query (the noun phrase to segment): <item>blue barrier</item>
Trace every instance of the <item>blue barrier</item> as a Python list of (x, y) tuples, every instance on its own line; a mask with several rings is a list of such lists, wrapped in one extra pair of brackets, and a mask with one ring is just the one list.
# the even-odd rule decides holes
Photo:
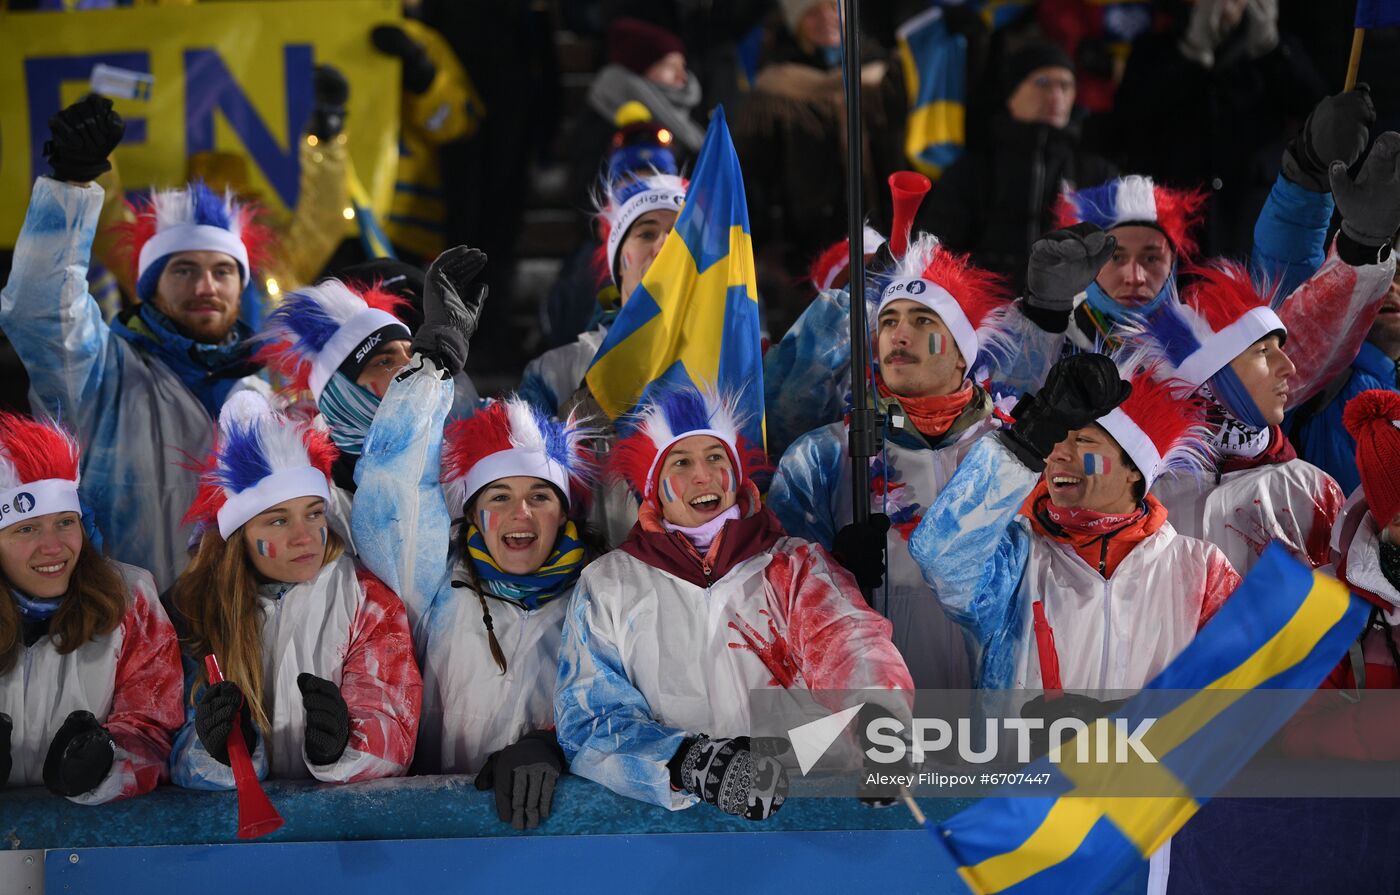
[[(196, 890), (201, 895), (288, 895), (461, 891), (483, 886), (503, 895), (531, 892), (606, 893), (663, 891), (669, 895), (713, 895), (715, 891), (819, 893), (828, 892), (962, 892), (950, 863), (902, 806), (874, 810), (848, 798), (793, 798), (767, 823), (749, 823), (702, 805), (676, 813), (624, 798), (575, 776), (560, 778), (551, 818), (534, 831), (516, 831), (496, 820), (492, 795), (477, 791), (467, 777), (435, 776), (341, 785), (273, 781), (265, 789), (287, 822), (278, 832), (250, 844), (236, 840), (236, 796), (163, 787), (145, 797), (94, 807), (76, 805), (36, 788), (5, 790), (0, 797), (0, 849), (43, 849), (43, 882), (47, 892), (98, 892), (109, 895)], [(936, 821), (966, 807), (968, 800), (920, 799), (924, 811)], [(1143, 879), (1135, 879), (1118, 891), (1142, 893)]]

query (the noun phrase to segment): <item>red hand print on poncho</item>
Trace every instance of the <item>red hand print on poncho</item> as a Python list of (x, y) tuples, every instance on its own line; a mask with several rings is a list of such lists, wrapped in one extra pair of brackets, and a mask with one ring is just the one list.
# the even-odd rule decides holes
[(756, 654), (774, 676), (769, 685), (790, 688), (801, 681), (801, 671), (786, 639), (780, 632), (775, 621), (767, 610), (759, 610), (759, 614), (768, 619), (768, 639), (736, 612), (735, 620), (728, 623), (729, 628), (738, 632), (744, 642), (740, 643), (729, 642), (730, 649), (746, 649)]

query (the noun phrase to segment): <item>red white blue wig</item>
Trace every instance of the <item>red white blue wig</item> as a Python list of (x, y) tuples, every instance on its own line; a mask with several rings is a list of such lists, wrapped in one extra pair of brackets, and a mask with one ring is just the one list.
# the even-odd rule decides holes
[(1182, 292), (1181, 301), (1167, 303), (1143, 320), (1140, 326), (1127, 328), (1128, 336), (1139, 343), (1138, 360), (1161, 360), (1172, 367), (1172, 375), (1197, 387), (1206, 383), (1253, 343), (1275, 332), (1286, 338), (1286, 326), (1272, 308), (1275, 288), (1266, 284), (1254, 284), (1245, 266), (1234, 262), (1217, 260), (1207, 265), (1187, 268), (1183, 274), (1193, 279)]
[(72, 435), (56, 425), (20, 415), (0, 413), (0, 531), (21, 522), (54, 513), (81, 512), (78, 494), (79, 476), (79, 445)]
[(763, 462), (762, 452), (750, 445), (740, 434), (746, 421), (739, 408), (739, 396), (701, 390), (687, 385), (662, 390), (634, 411), (624, 422), (633, 430), (615, 445), (608, 458), (608, 471), (611, 478), (625, 481), (643, 501), (656, 499), (660, 467), (667, 453), (680, 441), (691, 436), (706, 435), (714, 437), (724, 445), (735, 471), (736, 486), (752, 475)]
[(168, 260), (174, 254), (193, 251), (213, 251), (232, 256), (239, 266), (241, 287), (246, 287), (253, 271), (260, 265), (271, 234), (255, 221), (257, 206), (239, 203), (229, 191), (220, 197), (198, 179), (182, 189), (154, 190), (129, 207), (135, 217), (134, 222), (119, 225), (123, 241), (131, 251), (134, 261), (138, 296), (147, 302), (155, 295), (158, 282)]
[(544, 480), (559, 490), (567, 505), (590, 487), (594, 474), (593, 456), (586, 442), (598, 433), (572, 414), (565, 423), (544, 414), (516, 395), (494, 402), (465, 419), (450, 423), (445, 431), (441, 465), (441, 480), (452, 519), (461, 517), (469, 500), (490, 483), (511, 476), (529, 476)]
[(236, 393), (222, 407), (214, 453), (202, 470), (199, 492), (184, 520), (206, 528), (214, 522), (225, 541), (252, 518), (281, 502), (301, 497), (318, 497), (328, 501), (332, 465), (338, 453), (327, 435), (303, 421), (296, 421), (274, 411), (261, 394), (249, 390)]
[(271, 313), (259, 338), (275, 343), (269, 358), (300, 387), (308, 389), (318, 401), (333, 373), (341, 369), (353, 383), (380, 345), (391, 341), (411, 339), (412, 335), (408, 328), (393, 312), (404, 304), (403, 300), (374, 288), (358, 293), (336, 279), (328, 279), (288, 294)]
[(878, 326), (879, 313), (895, 300), (908, 299), (924, 306), (936, 313), (950, 332), (970, 374), (981, 366), (998, 364), (1014, 355), (1018, 347), (1006, 328), (1012, 304), (1010, 290), (1002, 277), (973, 265), (970, 256), (949, 251), (931, 234), (923, 233), (912, 241), (892, 272), (871, 278), (880, 298), (870, 312), (871, 325)]
[(1214, 467), (1215, 462), (1205, 400), (1192, 396), (1196, 387), (1180, 380), (1159, 377), (1160, 368), (1146, 368), (1128, 377), (1132, 388), (1130, 396), (1120, 405), (1097, 421), (1117, 442), (1144, 477), (1144, 487), (1149, 490), (1158, 476), (1167, 471), (1199, 476)]
[(1201, 191), (1177, 190), (1157, 185), (1147, 176), (1129, 175), (1096, 186), (1062, 193), (1056, 205), (1057, 226), (1062, 228), (1083, 222), (1093, 223), (1105, 231), (1121, 226), (1146, 226), (1162, 231), (1177, 254), (1189, 258), (1198, 251), (1194, 231), (1201, 221), (1207, 195)]

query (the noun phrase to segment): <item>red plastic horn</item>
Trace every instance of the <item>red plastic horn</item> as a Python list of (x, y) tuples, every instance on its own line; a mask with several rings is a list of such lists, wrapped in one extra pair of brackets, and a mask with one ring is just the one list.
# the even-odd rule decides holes
[[(267, 797), (257, 778), (247, 745), (242, 734), (239, 716), (236, 712), (228, 742), (228, 752), (234, 774), (238, 804), (238, 839), (255, 839), (273, 832), (281, 827), (285, 822)], [(210, 685), (218, 683), (224, 679), (215, 656), (211, 654), (204, 658)]]
[(890, 237), (891, 249), (895, 257), (902, 256), (906, 250), (914, 217), (921, 203), (931, 187), (931, 182), (928, 177), (913, 171), (898, 171), (889, 176), (888, 181), (893, 201), (893, 218)]

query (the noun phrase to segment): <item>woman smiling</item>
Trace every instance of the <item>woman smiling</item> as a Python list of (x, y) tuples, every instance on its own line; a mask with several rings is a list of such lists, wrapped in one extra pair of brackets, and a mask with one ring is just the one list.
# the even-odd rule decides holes
[[(215, 456), (203, 473), (200, 494), (188, 516), (204, 529), (196, 557), (174, 585), (172, 597), (189, 659), (187, 721), (174, 746), (173, 777), (179, 785), (204, 789), (233, 788), (227, 744), (237, 716), (260, 776), (346, 782), (404, 774), (413, 752), (422, 690), (402, 603), (379, 582), (358, 569), (327, 521), (330, 470), (336, 452), (325, 435), (273, 413), (261, 397), (247, 392), (229, 401), (222, 414)], [(212, 654), (220, 662), (225, 681), (209, 685), (201, 659)]]
[(515, 396), (495, 403), (444, 430), (443, 423), (452, 399), (452, 386), (433, 359), (415, 357), (413, 372), (389, 387), (366, 441), (351, 524), (364, 561), (396, 589), (408, 608), (424, 676), (425, 702), (416, 768), (429, 773), (475, 773), (478, 789), (494, 788), (499, 819), (522, 829), (549, 817), (554, 782), (566, 767), (553, 732), (553, 696), (562, 621), (586, 554), (573, 516), (589, 486), (589, 458), (581, 443), (590, 434), (575, 421), (559, 423)]
[(50, 791), (88, 805), (148, 792), (166, 777), (171, 737), (180, 724), (178, 649), (173, 628), (158, 600), (153, 579), (147, 571), (104, 559), (83, 530), (78, 493), (79, 454), (76, 440), (58, 428), (20, 416), (0, 415), (0, 585), (6, 592), (0, 595), (0, 786), (44, 784)]

